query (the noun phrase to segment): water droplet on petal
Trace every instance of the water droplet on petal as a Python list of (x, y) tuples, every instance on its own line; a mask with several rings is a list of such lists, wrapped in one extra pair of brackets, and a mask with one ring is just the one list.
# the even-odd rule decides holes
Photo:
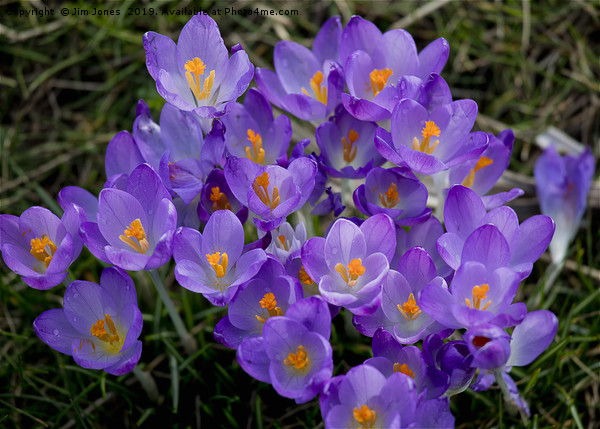
[(59, 331), (56, 327), (53, 331), (53, 333), (55, 336), (59, 336)]
[(78, 296), (78, 293), (74, 293), (73, 296), (73, 298), (78, 298), (79, 294)]

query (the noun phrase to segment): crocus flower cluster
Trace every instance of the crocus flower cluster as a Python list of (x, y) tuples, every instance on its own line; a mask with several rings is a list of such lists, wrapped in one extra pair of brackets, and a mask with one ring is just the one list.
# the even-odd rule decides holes
[[(543, 214), (520, 222), (515, 212), (504, 204), (523, 193), (518, 189), (496, 195), (487, 195), (507, 167), (515, 135), (509, 129), (495, 135), (473, 130), (478, 105), (472, 100), (455, 100), (441, 74), (449, 54), (449, 42), (439, 38), (419, 52), (410, 34), (402, 29), (383, 33), (372, 23), (354, 15), (344, 28), (339, 17), (329, 18), (317, 35), (311, 50), (290, 40), (277, 43), (274, 53), (274, 70), (256, 69), (256, 85), (238, 102), (254, 77), (254, 67), (239, 44), (227, 51), (215, 21), (201, 13), (186, 23), (177, 42), (152, 31), (143, 36), (148, 70), (166, 103), (156, 124), (145, 101), (139, 101), (132, 131), (121, 131), (109, 143), (106, 154), (106, 184), (97, 196), (81, 188), (67, 187), (57, 196), (64, 213), (61, 219), (45, 209), (33, 206), (19, 217), (0, 215), (0, 247), (5, 263), (33, 288), (47, 289), (63, 282), (84, 243), (93, 255), (108, 265), (99, 282), (74, 281), (67, 285), (63, 309), (46, 310), (34, 323), (35, 333), (49, 346), (73, 357), (79, 365), (118, 375), (131, 371), (140, 358), (142, 320), (133, 283), (125, 271), (151, 271), (171, 263), (179, 284), (227, 312), (214, 328), (215, 340), (236, 351), (238, 363), (249, 375), (269, 384), (281, 395), (302, 404), (318, 396), (325, 427), (453, 427), (448, 398), (470, 387), (485, 391), (495, 381), (526, 414), (530, 411), (509, 374), (512, 367), (530, 364), (553, 340), (559, 321), (547, 310), (530, 311), (515, 299), (520, 284), (552, 240), (556, 221), (563, 237), (552, 252), (564, 258), (564, 247), (581, 217), (592, 168), (587, 151), (582, 161), (546, 153), (536, 168)], [(343, 374), (334, 374), (330, 324), (339, 312), (349, 314), (358, 332), (372, 339), (372, 357)], [(302, 120), (313, 122), (315, 146), (307, 139), (292, 144), (292, 125), (285, 113), (275, 118), (270, 103)], [(432, 176), (443, 218), (433, 217), (423, 176)]]

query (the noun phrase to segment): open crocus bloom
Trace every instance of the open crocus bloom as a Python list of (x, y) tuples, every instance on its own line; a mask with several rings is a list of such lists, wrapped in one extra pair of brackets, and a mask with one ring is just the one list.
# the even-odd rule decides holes
[(218, 210), (212, 214), (202, 234), (190, 228), (180, 228), (174, 239), (173, 254), (176, 262), (175, 275), (178, 282), (187, 289), (203, 295), (214, 305), (223, 306), (229, 303), (237, 291), (239, 286), (252, 279), (266, 260), (266, 255), (263, 249), (253, 249), (243, 254), (244, 238), (244, 230), (238, 218), (229, 210)]
[(423, 106), (416, 101), (409, 99), (403, 99), (396, 105), (392, 114), (391, 125), (391, 134), (381, 128), (377, 131), (375, 145), (382, 156), (397, 165), (410, 167), (414, 172), (426, 175), (431, 175), (448, 169), (463, 162), (478, 156), (485, 150), (488, 144), (488, 138), (486, 134), (481, 132), (470, 133), (477, 114), (477, 104), (471, 100), (459, 100), (436, 108), (430, 112)]
[(236, 102), (231, 108), (229, 114), (223, 117), (223, 123), (226, 127), (225, 138), (225, 144), (229, 153), (237, 157), (247, 157), (257, 164), (264, 165), (278, 163), (285, 164), (287, 160), (287, 152), (292, 134), (292, 128), (289, 118), (283, 114), (274, 119), (271, 106), (262, 93), (255, 88), (251, 88), (246, 94), (243, 105)]
[(67, 277), (70, 264), (79, 256), (82, 248), (82, 242), (78, 232), (81, 222), (85, 220), (85, 215), (83, 209), (70, 203), (65, 208), (65, 212), (61, 220), (47, 209), (40, 207), (32, 207), (22, 213), (20, 217), (9, 215), (0, 215), (0, 249), (5, 262), (11, 270), (22, 276), (24, 282), (33, 288), (47, 290), (59, 284)]
[(149, 72), (156, 82), (158, 92), (170, 103), (179, 109), (193, 112), (201, 118), (213, 118), (223, 116), (227, 111), (229, 103), (234, 102), (246, 89), (253, 76), (254, 68), (245, 52), (238, 44), (233, 48), (231, 58), (228, 54), (216, 22), (206, 14), (198, 14), (191, 18), (181, 31), (177, 44), (167, 37), (154, 32), (147, 32), (143, 39), (146, 52), (146, 63)]
[(81, 227), (84, 242), (88, 248), (97, 258), (127, 270), (145, 270), (160, 267), (169, 260), (172, 252), (171, 247), (177, 221), (177, 214), (170, 195), (153, 169), (148, 164), (142, 164), (133, 170), (126, 182), (126, 190), (112, 189), (104, 189), (100, 192), (96, 222), (85, 222)]
[(371, 314), (379, 307), (382, 283), (389, 269), (388, 261), (393, 254), (395, 247), (395, 228), (388, 215), (380, 214), (369, 218), (359, 227), (347, 219), (338, 219), (331, 228), (326, 238), (314, 237), (307, 241), (302, 249), (302, 261), (306, 274), (318, 284), (321, 295), (329, 304), (346, 307), (355, 314), (362, 315)]
[(315, 178), (317, 171), (316, 163), (311, 159), (303, 157), (294, 160), (285, 168), (275, 165), (268, 165), (263, 167), (246, 158), (238, 158), (231, 156), (225, 166), (225, 177), (230, 188), (237, 199), (261, 218), (253, 218), (258, 228), (264, 231), (273, 230), (283, 223), (288, 215), (302, 207), (308, 199), (315, 185)]
[(342, 68), (339, 64), (339, 55), (338, 51), (341, 32), (341, 23), (339, 17), (332, 17), (324, 25), (315, 39), (312, 51), (297, 43), (289, 41), (281, 41), (277, 43), (273, 54), (274, 60), (275, 72), (265, 69), (256, 69), (256, 83), (270, 102), (303, 120), (323, 120), (339, 105), (344, 83)]
[(70, 284), (65, 293), (63, 309), (55, 309), (44, 312), (34, 322), (34, 330), (40, 339), (55, 350), (73, 357), (77, 364), (85, 368), (102, 369), (113, 375), (121, 375), (133, 370), (141, 355), (142, 342), (138, 340), (143, 324), (141, 313), (138, 308), (136, 290), (133, 282), (126, 272), (116, 267), (104, 269), (101, 278), (100, 285), (85, 281), (75, 281)]

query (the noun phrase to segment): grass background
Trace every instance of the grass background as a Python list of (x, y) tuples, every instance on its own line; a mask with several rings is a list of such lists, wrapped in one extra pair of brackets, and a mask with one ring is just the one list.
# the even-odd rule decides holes
[[(0, 1), (0, 213), (18, 215), (32, 205), (42, 205), (60, 214), (56, 199), (59, 189), (74, 184), (96, 193), (104, 184), (104, 151), (109, 140), (121, 129), (131, 130), (138, 98), (146, 99), (157, 120), (163, 101), (146, 69), (141, 37), (149, 29), (176, 38), (189, 16), (127, 14), (128, 7), (171, 11), (196, 7), (208, 12), (221, 8), (298, 10), (298, 16), (215, 16), (227, 46), (241, 42), (255, 66), (272, 68), (272, 47), (283, 38), (310, 46), (321, 24), (332, 15), (341, 14), (344, 25), (353, 13), (375, 22), (382, 31), (404, 27), (413, 35), (419, 49), (441, 35), (450, 42), (451, 54), (443, 74), (457, 98), (472, 98), (479, 104), (478, 128), (491, 132), (513, 127), (517, 137), (510, 170), (527, 193), (518, 204), (523, 213), (536, 209), (530, 176), (540, 150), (533, 143), (534, 136), (552, 124), (599, 154), (600, 120), (600, 9), (598, 1), (431, 1), (347, 1), (177, 2), (147, 1), (101, 2)], [(0, 427), (169, 427), (310, 428), (323, 426), (316, 400), (300, 405), (278, 396), (270, 386), (253, 380), (236, 365), (235, 353), (215, 343), (211, 331), (225, 311), (210, 306), (203, 298), (176, 286), (170, 266), (162, 273), (185, 322), (201, 344), (197, 354), (184, 356), (167, 315), (145, 273), (133, 273), (144, 318), (144, 348), (139, 367), (144, 374), (115, 377), (78, 367), (71, 358), (48, 349), (33, 333), (32, 322), (42, 311), (62, 306), (63, 285), (46, 292), (30, 289), (0, 261)], [(599, 214), (597, 206), (589, 211), (569, 255), (571, 262), (544, 296), (539, 293), (547, 275), (548, 259), (537, 262), (533, 273), (520, 288), (520, 300), (540, 300), (540, 307), (555, 311), (560, 321), (558, 336), (545, 354), (530, 366), (513, 370), (513, 375), (532, 410), (531, 427), (565, 427), (594, 428), (600, 426), (600, 283)], [(468, 391), (451, 400), (458, 427), (522, 427), (519, 416), (507, 410), (497, 389), (479, 395)], [(341, 374), (370, 356), (370, 339), (357, 337), (337, 317), (332, 338), (336, 374)], [(98, 281), (102, 266), (85, 250), (72, 267), (74, 278)], [(119, 16), (60, 16), (60, 8), (91, 10), (96, 6), (121, 12)], [(16, 17), (8, 13), (43, 8), (56, 10), (54, 16)], [(310, 136), (311, 130), (295, 121), (296, 138)]]

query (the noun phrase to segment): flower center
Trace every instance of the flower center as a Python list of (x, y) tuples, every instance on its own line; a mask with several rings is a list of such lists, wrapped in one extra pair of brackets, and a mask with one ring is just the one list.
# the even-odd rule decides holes
[(102, 341), (109, 344), (115, 353), (121, 350), (124, 341), (121, 340), (118, 334), (115, 326), (110, 315), (105, 313), (105, 318), (97, 320), (92, 326), (90, 330), (91, 334)]
[(219, 186), (211, 187), (210, 201), (214, 202), (212, 206), (213, 211), (224, 210), (231, 210), (231, 206), (228, 200), (226, 195), (222, 192), (221, 192)]
[(387, 68), (383, 69), (375, 69), (371, 72), (369, 76), (374, 98), (384, 88), (389, 78), (393, 73), (392, 69)]
[(306, 285), (310, 285), (314, 283), (314, 282), (309, 276), (306, 272), (303, 266), (301, 266), (298, 275), (301, 282)]
[(399, 202), (400, 198), (397, 189), (397, 185), (392, 182), (389, 187), (385, 194), (379, 192), (379, 197), (382, 205), (386, 208), (392, 208), (396, 206)]
[(491, 339), (486, 337), (480, 336), (475, 336), (474, 338), (473, 336), (472, 343), (473, 345), (479, 348), (484, 346), (486, 344), (491, 341)]
[[(262, 308), (268, 309), (269, 317), (277, 316), (281, 316), (283, 315), (280, 307), (277, 307), (277, 302), (273, 293), (270, 292), (265, 294), (259, 302)], [(262, 316), (254, 315), (258, 320), (263, 323), (266, 321), (266, 318), (260, 317)]]
[(394, 372), (400, 372), (414, 379), (416, 376), (414, 372), (410, 369), (406, 363), (402, 364), (399, 364), (399, 362), (395, 362), (397, 363), (394, 363), (393, 368)]
[(225, 253), (221, 254), (220, 252), (214, 252), (216, 253), (206, 255), (207, 260), (214, 270), (216, 274), (217, 278), (221, 278), (225, 276), (227, 270), (228, 262), (228, 255)]
[(432, 136), (439, 137), (441, 131), (433, 121), (427, 121), (422, 131), (422, 139), (420, 143), (416, 136), (413, 140), (413, 145), (412, 149), (418, 151), (431, 155), (439, 143), (439, 140), (435, 140), (430, 146), (430, 140)]
[(296, 369), (303, 369), (307, 367), (310, 362), (306, 351), (303, 345), (299, 345), (296, 353), (289, 353), (288, 357), (284, 361), (285, 365), (292, 367), (292, 366)]
[(359, 258), (351, 260), (349, 264), (347, 265), (348, 269), (341, 263), (336, 264), (335, 269), (340, 275), (344, 281), (348, 284), (349, 287), (352, 287), (356, 285), (358, 277), (359, 277), (365, 273), (365, 268), (362, 264), (362, 260)]
[(280, 199), (279, 192), (277, 187), (273, 187), (272, 197), (270, 197), (268, 192), (269, 180), (269, 176), (266, 171), (261, 174), (257, 176), (252, 186), (256, 194), (263, 203), (272, 210), (278, 206)]
[(264, 160), (265, 156), (265, 152), (262, 146), (262, 140), (261, 136), (252, 129), (248, 129), (247, 132), (248, 137), (247, 140), (249, 140), (252, 146), (252, 148), (246, 145), (245, 150), (247, 158), (258, 164), (262, 164)]
[(366, 405), (362, 405), (361, 408), (354, 407), (353, 411), (353, 415), (356, 420), (361, 426), (363, 428), (372, 428), (376, 421), (376, 411), (372, 410)]
[(411, 321), (417, 319), (422, 312), (417, 304), (415, 299), (413, 293), (411, 293), (407, 301), (403, 305), (398, 304), (397, 307), (400, 312), (406, 320)]
[[(465, 300), (466, 304), (471, 308), (479, 309), (483, 300), (487, 298), (487, 293), (489, 290), (489, 284), (483, 284), (478, 286), (474, 286), (472, 290), (472, 294), (473, 304), (467, 297)], [(480, 309), (485, 311), (491, 304), (491, 299)]]
[(215, 74), (214, 70), (210, 71), (209, 76), (204, 79), (202, 87), (200, 84), (200, 76), (204, 74), (205, 69), (205, 65), (200, 58), (196, 57), (192, 60), (185, 62), (186, 78), (189, 86), (195, 100), (196, 106), (198, 106), (198, 101), (209, 98), (213, 85)]
[(342, 138), (343, 150), (343, 157), (344, 161), (349, 164), (355, 159), (357, 152), (357, 147), (353, 145), (359, 137), (359, 134), (353, 129), (351, 129), (348, 134), (348, 138), (344, 137)]
[(50, 240), (48, 236), (44, 235), (40, 238), (35, 238), (30, 241), (31, 248), (30, 253), (38, 260), (45, 263), (46, 268), (48, 267), (57, 249), (55, 244)]
[[(143, 254), (149, 249), (149, 243), (146, 236), (145, 231), (141, 223), (140, 219), (135, 219), (124, 231), (124, 235), (119, 235), (119, 239), (131, 247), (131, 248), (140, 253)], [(137, 242), (133, 240), (134, 237), (137, 241)]]
[(470, 187), (473, 185), (474, 181), (475, 173), (481, 169), (493, 164), (493, 160), (484, 156), (481, 156), (473, 169), (471, 169), (469, 173), (463, 181), (462, 184), (463, 186)]
[[(324, 84), (324, 76), (321, 71), (317, 71), (310, 80), (310, 86), (314, 94), (314, 97), (320, 102), (327, 105), (327, 89)], [(310, 95), (306, 89), (302, 86), (302, 92), (306, 95), (310, 97)]]

